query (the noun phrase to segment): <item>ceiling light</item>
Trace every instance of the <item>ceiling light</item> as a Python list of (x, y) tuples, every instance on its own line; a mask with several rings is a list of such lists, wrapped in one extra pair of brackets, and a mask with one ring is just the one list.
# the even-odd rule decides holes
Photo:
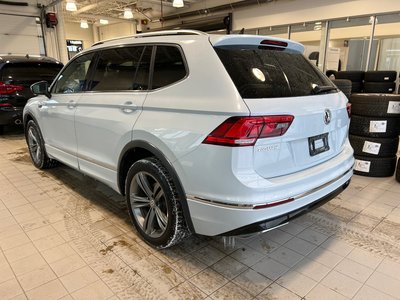
[(319, 21), (320, 22), (315, 22), (315, 25), (321, 25), (323, 23)]
[(133, 19), (133, 15), (132, 10), (131, 8), (124, 8), (124, 13), (123, 17), (126, 19)]
[(66, 3), (66, 10), (69, 11), (77, 11), (77, 7), (75, 1), (76, 0), (67, 0)]
[(179, 8), (184, 7), (184, 3), (183, 0), (173, 0), (173, 7)]
[(80, 27), (86, 29), (89, 27), (88, 24), (87, 20), (81, 20)]
[(109, 24), (109, 21), (105, 19), (101, 19), (99, 20), (100, 24), (106, 25)]

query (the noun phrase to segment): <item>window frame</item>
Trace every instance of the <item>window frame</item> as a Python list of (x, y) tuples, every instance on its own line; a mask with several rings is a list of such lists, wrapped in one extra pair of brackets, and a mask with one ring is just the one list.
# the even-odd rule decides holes
[[(149, 92), (159, 91), (160, 90), (166, 88), (170, 86), (178, 83), (188, 78), (188, 77), (190, 73), (186, 57), (182, 48), (179, 44), (173, 43), (154, 43), (153, 46), (153, 50), (151, 62), (150, 67), (150, 77), (151, 81), (149, 83)], [(185, 72), (186, 72), (185, 76), (177, 81), (171, 83), (167, 85), (154, 89), (153, 88), (154, 67), (157, 48), (157, 46), (169, 46), (174, 47), (178, 49), (181, 55), (182, 60), (185, 68)]]
[[(152, 67), (152, 64), (154, 52), (154, 45), (152, 44), (121, 44), (123, 45), (111, 46), (102, 48), (95, 50), (94, 49), (96, 57), (95, 64), (92, 69), (88, 81), (88, 85), (86, 86), (90, 86), (94, 78), (97, 68), (100, 57), (100, 53), (104, 51), (113, 50), (121, 48), (138, 47), (151, 47), (151, 51), (152, 51), (150, 60), (148, 80), (147, 81), (148, 86), (149, 88)], [(150, 88), (143, 90), (103, 90), (105, 91), (99, 90), (95, 91), (91, 90), (88, 90), (86, 87), (85, 93), (117, 93), (115, 92), (122, 93), (139, 93), (148, 92)]]
[(56, 93), (54, 90), (60, 78), (69, 67), (71, 65), (78, 59), (83, 56), (88, 55), (93, 55), (93, 56), (90, 63), (89, 68), (86, 74), (85, 79), (86, 80), (85, 84), (83, 88), (80, 92), (76, 93), (69, 93), (72, 94), (76, 94), (85, 93), (87, 90), (88, 83), (90, 82), (94, 66), (97, 65), (97, 53), (94, 51), (89, 51), (81, 54), (77, 55), (65, 65), (64, 66), (59, 72), (58, 76), (55, 77), (51, 85), (50, 86), (49, 90), (51, 94), (61, 95), (66, 93)]

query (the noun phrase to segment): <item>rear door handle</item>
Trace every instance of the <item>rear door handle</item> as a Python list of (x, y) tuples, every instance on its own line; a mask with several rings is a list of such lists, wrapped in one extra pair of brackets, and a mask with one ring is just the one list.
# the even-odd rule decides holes
[(121, 107), (121, 110), (125, 113), (131, 113), (135, 111), (136, 109), (137, 111), (137, 106), (130, 101), (125, 102)]

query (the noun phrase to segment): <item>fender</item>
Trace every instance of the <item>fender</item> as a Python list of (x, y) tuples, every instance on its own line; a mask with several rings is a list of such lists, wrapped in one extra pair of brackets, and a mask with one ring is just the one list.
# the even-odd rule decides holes
[(141, 140), (136, 140), (128, 143), (122, 150), (118, 160), (117, 181), (118, 186), (121, 194), (125, 196), (125, 189), (124, 187), (125, 183), (120, 174), (122, 167), (122, 160), (127, 152), (133, 149), (137, 148), (141, 148), (146, 150), (161, 161), (164, 166), (172, 177), (175, 182), (177, 186), (176, 187), (178, 191), (184, 197), (180, 200), (182, 207), (183, 211), (185, 220), (188, 227), (191, 232), (195, 232), (186, 198), (186, 194), (182, 186), (180, 179), (171, 163), (162, 152), (153, 145), (145, 141)]

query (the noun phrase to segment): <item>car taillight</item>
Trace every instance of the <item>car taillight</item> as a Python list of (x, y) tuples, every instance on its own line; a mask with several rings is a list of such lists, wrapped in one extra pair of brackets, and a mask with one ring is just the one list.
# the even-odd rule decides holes
[(347, 108), (348, 117), (351, 118), (351, 105), (352, 107), (351, 103), (347, 103), (346, 109)]
[(225, 121), (209, 134), (203, 142), (203, 143), (208, 144), (221, 145), (234, 147), (241, 146), (251, 146), (255, 144), (258, 138), (264, 138), (282, 136), (289, 128), (294, 118), (292, 115), (280, 115), (276, 116), (265, 116), (243, 117), (231, 117)]
[(0, 107), (11, 107), (13, 106), (9, 103), (0, 103)]
[(10, 84), (6, 84), (2, 82), (0, 82), (0, 94), (11, 94), (17, 91), (21, 91), (25, 88), (23, 86)]

